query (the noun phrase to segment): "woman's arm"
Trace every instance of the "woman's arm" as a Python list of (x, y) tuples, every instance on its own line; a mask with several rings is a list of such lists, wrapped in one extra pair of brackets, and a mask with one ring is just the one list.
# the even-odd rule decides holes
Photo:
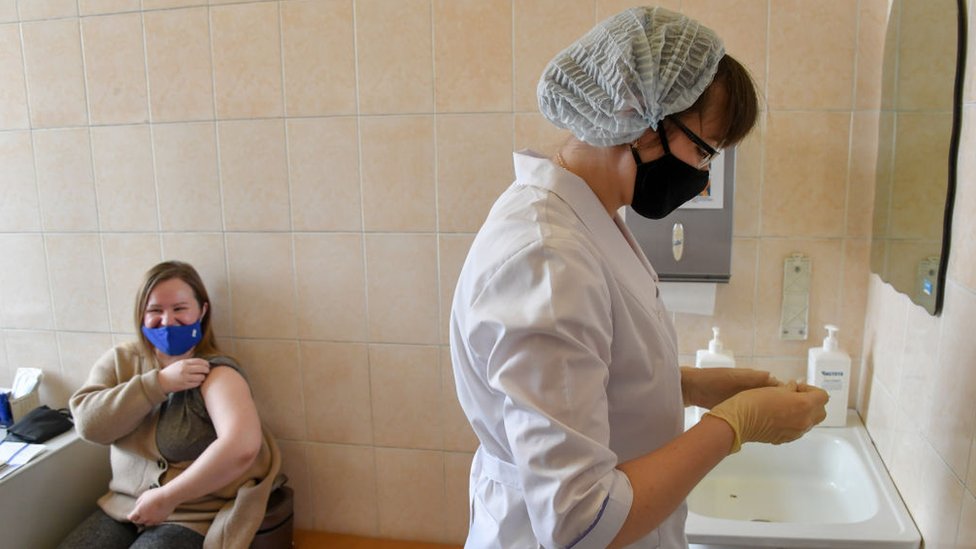
[(201, 387), (202, 394), (218, 438), (181, 474), (160, 488), (147, 491), (141, 496), (129, 518), (133, 523), (149, 525), (157, 524), (166, 518), (180, 503), (198, 498), (216, 491), (236, 479), (250, 467), (260, 450), (262, 441), (262, 431), (259, 417), (247, 383), (239, 373), (230, 367), (218, 367), (212, 369)]

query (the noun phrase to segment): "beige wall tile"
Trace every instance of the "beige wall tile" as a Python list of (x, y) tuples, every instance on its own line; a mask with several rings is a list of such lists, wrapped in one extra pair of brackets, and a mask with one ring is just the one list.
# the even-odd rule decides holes
[(378, 535), (377, 485), (375, 451), (373, 447), (309, 444), (306, 451), (311, 479), (311, 491), (314, 508), (315, 530), (371, 536)]
[(62, 130), (38, 131), (33, 133), (37, 184), (43, 229), (50, 231), (74, 231), (95, 230), (97, 226), (96, 202), (91, 163), (91, 148), (88, 129), (66, 129)]
[(976, 437), (974, 437), (970, 452), (970, 459), (968, 473), (966, 481), (966, 484), (970, 492), (976, 493)]
[(867, 322), (865, 329), (865, 357), (871, 357), (874, 374), (888, 389), (893, 396), (899, 394), (902, 375), (902, 362), (907, 321), (910, 302), (906, 296), (893, 292), (889, 285), (885, 284), (879, 289), (871, 290), (877, 294), (877, 299), (868, 303), (868, 311), (875, 311), (876, 317), (870, 325), (870, 334)]
[(46, 128), (88, 124), (88, 117), (78, 19), (65, 19), (24, 23), (21, 28), (23, 42), (27, 83), (27, 96), (29, 101), (31, 126), (35, 128)]
[(540, 114), (536, 113), (524, 113), (514, 115), (514, 128), (515, 150), (530, 149), (547, 156), (553, 156), (558, 148), (564, 144), (571, 135), (568, 131), (556, 127)]
[[(895, 133), (895, 118), (893, 112), (881, 112), (879, 120), (877, 160), (875, 166), (874, 206), (872, 210), (872, 236), (885, 236), (889, 234), (890, 228), (890, 210), (893, 173)], [(852, 162), (852, 170), (859, 170), (864, 168), (860, 162)], [(852, 178), (856, 174), (851, 172)]]
[(294, 274), (293, 268), (294, 262), (291, 238), (288, 234), (259, 233), (226, 234), (226, 239), (233, 320), (234, 335), (241, 337), (268, 338), (297, 338)]
[(887, 248), (886, 267), (886, 275), (885, 280), (891, 283), (896, 289), (912, 289), (917, 288), (917, 272), (919, 263), (923, 259), (940, 256), (941, 242), (935, 239), (927, 240), (892, 240), (885, 243)]
[(461, 270), (475, 236), (462, 234), (450, 235), (444, 234), (439, 237), (439, 257), (440, 312), (441, 336), (440, 343), (445, 344), (449, 343), (449, 325), (454, 293)]
[(378, 446), (440, 450), (443, 445), (443, 420), (439, 404), (441, 396), (441, 381), (437, 347), (429, 346), (369, 345), (369, 378), (372, 409), (374, 442)]
[(266, 120), (220, 121), (217, 127), (218, 135), (221, 184), (225, 229), (230, 230), (263, 231), (286, 230), (290, 228), (290, 216), (284, 122), (279, 119)]
[(444, 535), (445, 491), (443, 452), (408, 450), (395, 448), (376, 448), (376, 466), (379, 530), (380, 537), (399, 539), (419, 539), (442, 540)]
[(211, 61), (210, 28), (207, 8), (189, 8), (154, 12), (146, 12), (143, 17), (144, 21), (151, 118), (154, 122), (199, 120), (212, 119), (214, 114), (213, 78)]
[(438, 299), (436, 238), (428, 235), (366, 235), (367, 293), (369, 340), (378, 343), (406, 343), (433, 344), (438, 341)]
[(6, 334), (0, 329), (0, 386), (11, 388), (14, 376), (15, 368), (11, 367), (7, 359), (6, 342)]
[(919, 491), (918, 504), (908, 506), (924, 540), (926, 547), (953, 547), (958, 527), (964, 489), (961, 483), (933, 449), (925, 445), (915, 449), (920, 455), (920, 467), (915, 474), (920, 476), (922, 489)]
[(48, 234), (45, 238), (48, 258), (56, 328), (60, 330), (91, 331), (109, 331), (109, 318), (105, 279), (101, 252), (98, 237), (93, 234), (59, 235)]
[(362, 181), (364, 224), (366, 231), (429, 231), (436, 227), (436, 216), (434, 168), (434, 137), (433, 116), (406, 117), (365, 117), (360, 119), (362, 150)]
[[(770, 110), (785, 109), (850, 109), (853, 103), (852, 98), (857, 4), (844, 0), (824, 0), (817, 2), (807, 2), (800, 0), (785, 0), (770, 3), (769, 74), (768, 102)], [(824, 36), (830, 36), (831, 40), (824, 40)]]
[(305, 411), (303, 403), (303, 385), (298, 342), (266, 339), (237, 339), (236, 344), (236, 355), (246, 373), (259, 413), (276, 437), (294, 440), (302, 440), (307, 438)]
[(83, 16), (89, 15), (108, 14), (115, 13), (140, 11), (140, 0), (78, 0), (79, 14)]
[(293, 230), (298, 231), (349, 230), (358, 231), (362, 229), (362, 203), (359, 164), (359, 140), (357, 118), (327, 118), (291, 119), (286, 121), (288, 162)]
[[(942, 323), (940, 317), (934, 317), (920, 307), (913, 305), (908, 307), (908, 313), (903, 348), (903, 364), (900, 372), (901, 378), (898, 383), (898, 393), (895, 397), (898, 408), (912, 424), (912, 428), (925, 432), (929, 431), (931, 423), (943, 421), (937, 411), (935, 401), (943, 397), (934, 393), (937, 384), (936, 376), (940, 375), (939, 354), (939, 340)], [(899, 346), (899, 339), (889, 336), (887, 344)]]
[(17, 330), (11, 330), (6, 333), (6, 342), (8, 359), (13, 370), (26, 365), (30, 367), (39, 368), (43, 371), (43, 381), (40, 387), (40, 401), (51, 406), (64, 407), (70, 395), (68, 387), (61, 376), (60, 360), (56, 332), (45, 331), (41, 332)]
[(955, 75), (955, 56), (946, 53), (956, 51), (956, 0), (931, 0), (927, 2), (904, 2), (901, 7), (902, 11), (898, 42), (897, 97), (898, 109), (922, 110), (929, 109), (947, 109), (951, 106)]
[(294, 491), (294, 529), (310, 530), (314, 528), (314, 518), (311, 489), (311, 479), (308, 468), (308, 461), (306, 455), (306, 444), (302, 442), (294, 442), (282, 440), (277, 440), (282, 456), (282, 473), (288, 477), (288, 484)]
[(23, 56), (19, 26), (15, 24), (0, 25), (0, 72), (5, 76), (0, 82), (0, 129), (13, 129), (28, 128), (30, 124), (28, 108)]
[(715, 31), (725, 44), (726, 52), (741, 62), (750, 72), (761, 90), (765, 88), (766, 76), (766, 69), (768, 2), (764, 0), (684, 0), (681, 4), (682, 12), (695, 19)]
[(951, 135), (952, 115), (941, 113), (925, 113), (903, 112), (896, 115), (895, 157), (890, 212), (889, 237), (939, 239), (942, 233), (947, 176), (947, 162), (924, 162), (920, 159), (935, 158), (948, 158), (949, 146), (946, 136)]
[[(780, 240), (764, 239), (759, 242), (758, 292), (756, 298), (756, 355), (806, 357), (808, 348), (819, 346), (824, 336), (823, 326), (828, 323), (837, 324), (840, 318), (839, 296), (842, 279), (840, 268), (843, 258), (841, 242), (837, 240)], [(811, 283), (808, 322), (809, 335), (807, 340), (780, 340), (779, 333), (781, 317), (784, 262), (794, 252), (802, 253), (811, 259)], [(842, 327), (838, 335), (842, 348), (851, 349), (849, 335)]]
[[(94, 363), (113, 346), (111, 334), (101, 333), (59, 332), (57, 336), (61, 361), (61, 381), (68, 397), (84, 384)], [(42, 383), (48, 384), (46, 377)]]
[(477, 449), (479, 442), (459, 403), (456, 388), (449, 347), (443, 345), (438, 351), (440, 360), (441, 412), (444, 428), (444, 449), (450, 451), (472, 452)]
[(748, 356), (753, 354), (755, 325), (755, 302), (758, 241), (753, 239), (738, 239), (733, 240), (733, 249), (731, 267), (731, 278), (728, 284), (718, 284), (716, 291), (715, 314), (710, 316), (684, 313), (675, 313), (675, 325), (678, 335), (679, 353), (693, 354), (700, 349), (707, 349), (707, 344), (712, 336), (711, 326), (720, 327), (724, 348), (731, 351), (736, 355)]
[(290, 116), (305, 116), (335, 114), (352, 114), (356, 112), (356, 66), (353, 21), (353, 7), (351, 1), (288, 1), (280, 3), (284, 70), (285, 113)]
[[(968, 42), (967, 62), (964, 92), (964, 100), (968, 103), (976, 102), (976, 40), (969, 39)], [(967, 37), (971, 37), (976, 36), (976, 18), (972, 1), (970, 1), (970, 5), (968, 10), (969, 18)]]
[(214, 77), (216, 110), (218, 118), (270, 117), (280, 116), (283, 112), (282, 77), (282, 61), (279, 28), (279, 15), (276, 3), (250, 3), (211, 8), (211, 21), (213, 32)]
[(443, 232), (477, 232), (495, 200), (513, 182), (514, 174), (511, 152), (513, 147), (513, 122), (511, 114), (476, 114), (472, 115), (446, 115), (437, 117), (437, 189), (438, 229)]
[[(752, 365), (750, 365), (748, 359), (744, 360), (737, 358), (736, 365), (737, 368), (754, 368), (769, 372), (778, 379), (783, 381), (798, 380), (806, 381), (806, 370), (807, 366), (806, 359), (797, 358), (795, 357), (775, 358), (757, 357)], [(682, 363), (687, 364), (693, 363), (694, 358), (689, 355), (689, 360)]]
[(877, 183), (877, 169), (880, 123), (880, 118), (878, 112), (853, 112), (850, 171), (847, 193), (847, 215), (845, 235), (851, 237), (866, 237), (871, 235), (874, 203), (874, 194)]
[(54, 328), (54, 319), (43, 235), (27, 233), (25, 234), (0, 234), (0, 257), (5, 258), (0, 264), (0, 302), (3, 306), (0, 310), (0, 322), (3, 326), (25, 329), (43, 329), (48, 330)]
[(962, 510), (960, 517), (958, 531), (955, 542), (957, 547), (961, 549), (970, 549), (976, 546), (976, 512), (976, 496), (970, 491), (963, 494)]
[(15, 22), (19, 21), (19, 16), (17, 10), (16, 0), (0, 0), (0, 22)]
[(366, 286), (363, 236), (359, 234), (296, 234), (294, 238), (297, 278), (298, 324), (299, 337), (306, 339), (319, 339), (339, 341), (363, 341), (367, 340), (366, 319)]
[[(592, 2), (587, 0), (543, 0), (534, 2), (514, 2), (514, 59), (515, 111), (538, 112), (538, 105), (536, 95), (536, 87), (544, 68), (553, 57), (587, 32), (593, 25)], [(539, 31), (546, 28), (546, 32)]]
[(468, 112), (507, 111), (512, 109), (512, 0), (433, 0), (435, 85), (436, 108), (438, 112)]
[(99, 225), (102, 231), (114, 231), (159, 230), (150, 128), (146, 125), (95, 127), (91, 129), (91, 136)]
[(150, 10), (196, 6), (204, 6), (208, 4), (207, 0), (143, 0), (143, 10)]
[(217, 162), (216, 132), (214, 122), (182, 124), (155, 124), (152, 129), (156, 174), (156, 181), (159, 204), (160, 225), (163, 230), (177, 231), (200, 230), (218, 230), (223, 228), (223, 220)]
[[(431, 5), (430, 0), (407, 0), (393, 3), (380, 0), (361, 0), (355, 3), (356, 17), (356, 53), (358, 58), (359, 92), (359, 109), (364, 114), (413, 113), (432, 112), (434, 98)], [(391, 47), (390, 36), (397, 36), (395, 47)]]
[(148, 270), (162, 260), (160, 238), (158, 234), (101, 234), (101, 244), (104, 257), (105, 273), (111, 330), (116, 333), (121, 332), (135, 334), (137, 329), (134, 323), (133, 310), (136, 297), (141, 287), (144, 275)]
[(304, 397), (309, 441), (367, 445), (373, 444), (373, 421), (371, 409), (370, 376), (370, 366), (366, 343), (338, 343), (318, 341), (302, 341), (300, 345)]
[(465, 453), (444, 453), (445, 465), (445, 500), (447, 511), (445, 518), (445, 543), (463, 544), (467, 536), (469, 524), (469, 505), (468, 492), (470, 468), (473, 454)]
[(963, 123), (960, 135), (960, 152), (957, 167), (957, 183), (955, 192), (954, 213), (952, 220), (951, 252), (949, 259), (948, 276), (968, 288), (976, 290), (976, 225), (976, 221), (969, 215), (960, 215), (959, 213), (976, 211), (976, 155), (966, 153), (961, 151), (972, 151), (976, 144), (976, 105), (967, 105), (964, 109)]
[(92, 124), (106, 124), (139, 123), (148, 121), (148, 106), (144, 44), (141, 15), (129, 14), (83, 18), (81, 28), (84, 48), (86, 80), (88, 87), (88, 98)]
[(77, 0), (17, 0), (19, 13), (21, 20), (25, 21), (37, 19), (48, 19), (64, 17), (78, 16)]
[(205, 284), (210, 300), (210, 310), (212, 325), (218, 337), (228, 337), (232, 334), (228, 274), (223, 234), (215, 233), (171, 233), (162, 235), (163, 258), (167, 260), (174, 259), (190, 263), (197, 270)]
[[(914, 443), (916, 438), (919, 442), (923, 442), (915, 429), (909, 429), (913, 426), (898, 424), (899, 414), (894, 397), (877, 377), (867, 379), (868, 392), (870, 405), (865, 417), (865, 424), (876, 447), (883, 460), (889, 464), (893, 476), (901, 491), (903, 483), (895, 477), (896, 472), (894, 468), (896, 464), (903, 467), (907, 464), (903, 444)], [(907, 504), (909, 492), (903, 492), (902, 496)], [(913, 486), (903, 485), (907, 488), (914, 488)]]
[(929, 417), (935, 419), (929, 425), (928, 438), (950, 469), (960, 478), (965, 478), (969, 464), (968, 456), (971, 443), (976, 432), (976, 414), (970, 404), (976, 400), (976, 371), (973, 367), (972, 357), (976, 355), (976, 342), (972, 336), (969, 324), (976, 315), (976, 297), (970, 291), (950, 281), (946, 287), (945, 305), (942, 315), (942, 332), (938, 348), (938, 372), (934, 377), (934, 394), (939, 396), (932, 401), (934, 406)]
[[(843, 274), (840, 299), (839, 327), (844, 331), (845, 335), (842, 341), (847, 345), (843, 348), (853, 357), (861, 354), (861, 343), (863, 339), (868, 290), (871, 246), (870, 241), (865, 239), (848, 239), (843, 242)], [(857, 364), (852, 364), (853, 368), (851, 379), (855, 381), (852, 385), (851, 395), (856, 395), (856, 384), (858, 369)]]
[(764, 113), (760, 113), (756, 127), (749, 136), (735, 148), (735, 176), (733, 228), (733, 235), (737, 237), (758, 236), (760, 231), (761, 193), (763, 178), (763, 154), (766, 117)]
[(886, 76), (885, 56), (886, 48), (894, 45), (886, 42), (886, 38), (889, 21), (889, 0), (865, 0), (860, 3), (858, 10), (855, 93), (855, 109), (880, 109), (883, 91), (890, 93), (890, 89), (883, 86)]
[(771, 112), (768, 116), (766, 140), (765, 173), (762, 191), (761, 230), (763, 236), (835, 237), (843, 235), (850, 114), (837, 112)]
[(3, 191), (0, 195), (0, 231), (37, 231), (40, 227), (40, 214), (38, 192), (34, 175), (34, 158), (30, 132), (25, 131), (0, 132), (0, 163), (3, 167)]

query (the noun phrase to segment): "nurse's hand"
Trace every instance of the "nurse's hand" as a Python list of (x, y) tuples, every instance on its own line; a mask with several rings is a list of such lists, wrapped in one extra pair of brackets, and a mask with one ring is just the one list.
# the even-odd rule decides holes
[(825, 406), (829, 398), (826, 392), (821, 389), (801, 383), (791, 382), (783, 386), (752, 389), (741, 392), (712, 408), (706, 415), (711, 415), (725, 421), (731, 426), (735, 436), (730, 453), (736, 453), (744, 442), (762, 442), (779, 444), (796, 440), (826, 417)]
[(711, 408), (742, 391), (756, 388), (781, 386), (783, 384), (768, 372), (760, 370), (741, 368), (703, 368), (681, 367), (681, 380), (682, 394), (685, 406), (699, 406), (705, 408)]

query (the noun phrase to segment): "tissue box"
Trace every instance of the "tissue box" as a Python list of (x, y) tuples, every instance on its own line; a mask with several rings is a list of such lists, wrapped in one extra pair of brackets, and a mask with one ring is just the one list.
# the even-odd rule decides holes
[(39, 383), (27, 394), (17, 398), (10, 397), (9, 402), (13, 421), (16, 422), (29, 412), (40, 405), (39, 390)]

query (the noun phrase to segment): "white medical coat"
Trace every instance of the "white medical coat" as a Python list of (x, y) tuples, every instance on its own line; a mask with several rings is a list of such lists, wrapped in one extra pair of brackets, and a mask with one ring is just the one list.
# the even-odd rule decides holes
[[(632, 491), (628, 478), (615, 466), (659, 448), (683, 432), (683, 408), (675, 331), (657, 291), (657, 276), (619, 216), (611, 217), (586, 182), (532, 152), (515, 153), (516, 180), (497, 200), (472, 245), (460, 276), (453, 301), (450, 330), (451, 353), (459, 400), (480, 442), (470, 474), (471, 521), (466, 548), (512, 548), (540, 547), (604, 548), (615, 538), (631, 507)], [(686, 507), (683, 503), (669, 518), (632, 548), (686, 548), (684, 529)]]

